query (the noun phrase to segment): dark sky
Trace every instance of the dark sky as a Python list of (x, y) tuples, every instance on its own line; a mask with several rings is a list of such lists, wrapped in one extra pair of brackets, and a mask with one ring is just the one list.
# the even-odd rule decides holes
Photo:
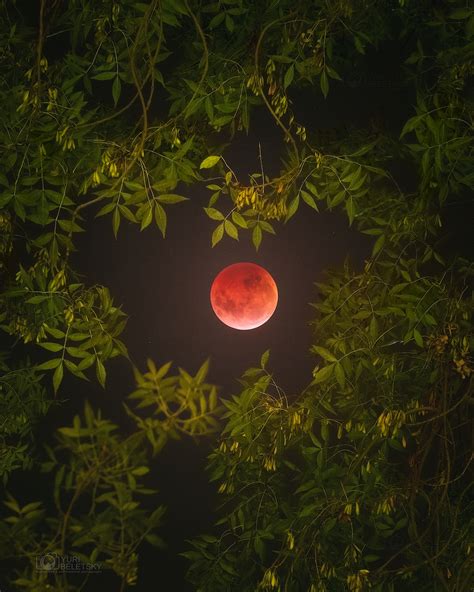
[[(208, 219), (202, 209), (207, 203), (210, 191), (198, 186), (179, 189), (190, 201), (167, 208), (168, 226), (166, 240), (153, 224), (143, 232), (123, 219), (117, 241), (113, 235), (109, 216), (95, 220), (88, 211), (87, 232), (77, 237), (78, 252), (72, 259), (76, 269), (84, 274), (85, 284), (101, 283), (109, 287), (116, 303), (121, 305), (130, 318), (124, 336), (133, 362), (143, 369), (148, 356), (160, 365), (170, 360), (193, 374), (208, 356), (212, 362), (208, 380), (220, 386), (220, 396), (226, 397), (239, 390), (236, 380), (247, 367), (258, 364), (262, 351), (271, 350), (269, 367), (276, 381), (289, 397), (295, 395), (311, 381), (314, 362), (309, 352), (312, 336), (308, 324), (313, 313), (309, 303), (315, 299), (314, 282), (324, 280), (324, 269), (341, 266), (348, 255), (354, 268), (360, 268), (371, 249), (372, 239), (349, 228), (347, 218), (341, 213), (315, 212), (304, 204), (288, 225), (278, 227), (276, 236), (265, 234), (260, 250), (256, 254), (248, 233), (242, 232), (239, 243), (227, 237), (214, 249), (210, 247), (210, 236), (216, 223)], [(214, 440), (209, 438), (198, 442), (189, 439), (169, 443), (153, 462), (149, 485), (159, 489), (159, 503), (168, 507), (161, 535), (169, 545), (165, 551), (158, 551), (146, 546), (141, 552), (138, 592), (184, 592), (193, 590), (183, 582), (187, 562), (177, 554), (187, 549), (185, 540), (212, 530), (217, 502), (216, 485), (208, 483), (205, 465)], [(293, 97), (297, 119), (311, 128), (322, 130), (354, 126), (367, 127), (375, 119), (397, 137), (404, 121), (413, 114), (414, 89), (401, 86), (399, 67), (409, 51), (395, 42), (383, 45), (376, 51), (368, 52), (365, 72), (354, 72), (352, 79), (343, 83), (332, 81), (328, 98), (324, 101), (319, 90)], [(272, 274), (278, 286), (279, 302), (275, 315), (264, 325), (251, 331), (239, 331), (226, 327), (215, 316), (208, 301), (212, 280), (222, 268), (237, 261), (251, 261), (263, 266)], [(71, 423), (74, 414), (82, 411), (85, 398), (104, 411), (104, 415), (126, 427), (122, 403), (134, 387), (131, 370), (126, 362), (117, 358), (109, 363), (107, 389), (66, 376), (60, 394), (69, 401), (59, 409), (54, 409), (40, 429), (47, 439), (55, 427)], [(259, 171), (258, 146), (260, 141), (265, 172), (270, 175), (279, 172), (283, 138), (273, 122), (261, 108), (251, 119), (252, 134), (239, 134), (224, 156), (245, 183), (247, 173)], [(11, 490), (30, 500), (36, 498), (27, 474), (13, 476)], [(409, 174), (401, 172), (400, 183), (410, 184)], [(460, 215), (454, 211), (451, 227), (455, 228)]]
[[(220, 386), (220, 396), (226, 397), (239, 390), (236, 380), (247, 367), (258, 364), (262, 352), (271, 349), (270, 367), (276, 381), (289, 397), (295, 395), (311, 381), (314, 362), (309, 352), (312, 336), (308, 323), (313, 315), (309, 303), (315, 299), (314, 282), (324, 280), (324, 269), (341, 266), (348, 255), (354, 268), (360, 268), (371, 249), (371, 239), (350, 228), (346, 216), (340, 213), (315, 212), (304, 204), (288, 225), (278, 227), (276, 236), (265, 234), (260, 250), (256, 254), (248, 233), (242, 232), (239, 243), (227, 237), (212, 250), (209, 239), (216, 223), (208, 219), (203, 210), (210, 193), (204, 186), (179, 189), (190, 201), (168, 207), (168, 226), (166, 240), (154, 225), (143, 231), (123, 220), (117, 240), (113, 236), (110, 217), (87, 220), (87, 232), (77, 237), (78, 252), (74, 255), (73, 264), (83, 275), (86, 284), (100, 283), (109, 287), (116, 303), (122, 305), (129, 318), (124, 338), (134, 363), (143, 370), (148, 356), (160, 365), (170, 360), (193, 374), (208, 356), (212, 366), (207, 380)], [(163, 552), (147, 547), (141, 553), (138, 592), (148, 590), (182, 592), (193, 589), (183, 582), (187, 562), (177, 554), (187, 549), (185, 539), (212, 530), (217, 502), (216, 487), (208, 483), (204, 465), (214, 442), (209, 438), (199, 442), (184, 440), (168, 444), (153, 463), (148, 485), (159, 489), (159, 501), (168, 507), (162, 534), (169, 547)], [(369, 57), (367, 73), (355, 75), (349, 83), (333, 83), (327, 101), (318, 92), (293, 97), (297, 118), (308, 126), (321, 130), (369, 125), (375, 118), (397, 136), (404, 120), (412, 114), (414, 91), (399, 85), (400, 47), (388, 44)], [(272, 274), (278, 286), (279, 302), (275, 315), (264, 325), (251, 331), (239, 331), (226, 327), (215, 316), (208, 301), (212, 280), (223, 267), (238, 261), (251, 261), (263, 266)], [(108, 366), (108, 383), (105, 391), (93, 383), (86, 383), (66, 376), (61, 394), (69, 402), (50, 414), (49, 423), (41, 428), (47, 436), (55, 426), (69, 424), (74, 413), (81, 412), (86, 397), (108, 417), (127, 428), (121, 403), (134, 388), (131, 370), (126, 362), (115, 359)], [(245, 184), (247, 173), (259, 171), (258, 146), (260, 141), (265, 172), (270, 175), (280, 172), (281, 133), (261, 109), (251, 122), (252, 134), (239, 134), (224, 156)]]
[[(164, 240), (157, 229), (150, 227), (142, 233), (133, 224), (122, 224), (116, 241), (113, 237), (110, 220), (101, 218), (91, 222), (88, 233), (80, 238), (76, 267), (85, 273), (88, 281), (105, 284), (130, 317), (124, 337), (134, 362), (143, 369), (147, 356), (160, 365), (170, 360), (193, 374), (207, 357), (211, 358), (210, 381), (220, 386), (220, 395), (226, 397), (239, 388), (236, 380), (246, 368), (259, 363), (261, 353), (269, 348), (271, 352), (270, 365), (276, 381), (290, 396), (296, 394), (312, 380), (311, 371), (314, 364), (310, 355), (311, 333), (308, 323), (315, 294), (313, 282), (322, 280), (324, 269), (341, 264), (348, 253), (356, 264), (370, 253), (370, 239), (349, 228), (346, 216), (328, 213), (318, 214), (304, 206), (287, 226), (279, 228), (276, 236), (266, 235), (257, 254), (248, 234), (242, 233), (239, 243), (227, 237), (212, 250), (209, 238), (216, 223), (209, 220), (202, 209), (208, 197), (208, 190), (192, 186), (182, 191), (191, 201), (169, 207), (168, 234)], [(181, 443), (170, 443), (159, 456), (153, 471), (164, 501), (169, 509), (166, 539), (174, 538), (174, 551), (183, 550), (183, 538), (210, 529), (211, 499), (215, 501), (214, 486), (208, 485), (204, 470), (205, 458), (210, 449), (208, 441), (197, 444), (189, 440)], [(250, 331), (240, 331), (227, 327), (217, 319), (210, 306), (209, 293), (212, 280), (222, 268), (237, 261), (251, 261), (263, 266), (272, 274), (280, 290), (277, 311), (265, 325)], [(100, 403), (108, 415), (117, 419), (121, 411), (119, 403), (133, 388), (131, 373), (126, 362), (112, 361), (106, 393), (96, 387), (92, 401)], [(258, 155), (258, 139), (251, 138), (243, 140), (240, 150)], [(172, 551), (163, 568), (169, 570), (170, 581), (176, 577)], [(70, 393), (77, 400), (82, 400), (86, 387), (77, 380), (77, 394)], [(264, 138), (260, 137), (264, 157), (278, 161), (278, 155), (264, 149)], [(235, 165), (242, 164), (236, 147)]]
[[(167, 208), (169, 218), (166, 240), (153, 226), (141, 233), (136, 226), (123, 222), (117, 240), (113, 236), (109, 218), (88, 221), (88, 232), (78, 239), (79, 252), (75, 257), (76, 268), (85, 274), (88, 283), (98, 282), (106, 285), (130, 317), (124, 337), (134, 362), (143, 369), (147, 356), (161, 364), (169, 360), (193, 373), (208, 356), (212, 359), (209, 380), (220, 386), (220, 396), (227, 397), (239, 388), (235, 379), (249, 366), (257, 364), (263, 351), (271, 349), (270, 367), (276, 381), (290, 398), (311, 382), (314, 363), (309, 352), (312, 336), (308, 325), (312, 310), (309, 304), (315, 297), (314, 282), (323, 280), (325, 269), (340, 266), (348, 254), (354, 267), (359, 268), (370, 252), (371, 240), (350, 227), (344, 214), (324, 212), (318, 214), (304, 204), (288, 225), (279, 227), (276, 236), (266, 234), (258, 254), (251, 244), (249, 234), (242, 233), (239, 243), (227, 237), (212, 250), (209, 238), (216, 223), (208, 219), (202, 209), (207, 203), (210, 191), (198, 186), (180, 190), (190, 201)], [(154, 462), (149, 483), (160, 490), (160, 502), (168, 507), (163, 533), (169, 549), (162, 552), (145, 549), (141, 558), (138, 590), (148, 590), (151, 583), (161, 582), (160, 590), (192, 590), (184, 582), (185, 561), (177, 555), (186, 548), (186, 539), (211, 530), (217, 498), (214, 485), (209, 485), (205, 471), (206, 457), (212, 446), (212, 438), (198, 443), (188, 440), (168, 444)], [(397, 58), (391, 52), (379, 58), (379, 74), (375, 62), (372, 78), (354, 81), (349, 85), (334, 85), (326, 102), (318, 94), (294, 97), (299, 119), (308, 125), (324, 130), (354, 125), (365, 126), (374, 118), (383, 118), (386, 126), (396, 128), (410, 108), (406, 90), (399, 87), (397, 71), (391, 78), (386, 66)], [(208, 301), (212, 280), (222, 268), (237, 261), (252, 261), (268, 269), (279, 287), (279, 302), (275, 314), (265, 325), (250, 331), (239, 331), (226, 327), (215, 316)], [(279, 173), (282, 146), (281, 135), (270, 119), (262, 111), (253, 119), (251, 135), (239, 134), (224, 156), (245, 183), (245, 175), (259, 170), (258, 145), (260, 141), (266, 174)], [(103, 408), (107, 415), (119, 421), (122, 414), (120, 403), (134, 387), (127, 364), (114, 361), (110, 366), (107, 392), (77, 382), (70, 403), (80, 411), (84, 395)]]

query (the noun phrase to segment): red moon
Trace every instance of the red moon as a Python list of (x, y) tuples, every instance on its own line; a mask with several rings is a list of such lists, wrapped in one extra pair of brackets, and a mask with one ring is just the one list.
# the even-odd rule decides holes
[(276, 284), (269, 272), (257, 264), (246, 262), (239, 262), (231, 265), (223, 269), (216, 277), (211, 287), (210, 298), (212, 307), (217, 317), (225, 324), (230, 327), (241, 330), (248, 330), (261, 326), (272, 316), (276, 308), (278, 300), (278, 292)]

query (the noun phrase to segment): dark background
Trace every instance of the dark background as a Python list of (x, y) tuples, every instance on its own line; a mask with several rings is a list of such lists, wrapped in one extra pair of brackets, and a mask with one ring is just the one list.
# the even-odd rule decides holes
[[(73, 263), (88, 285), (99, 283), (109, 287), (115, 300), (130, 317), (123, 337), (135, 364), (143, 370), (148, 356), (160, 365), (170, 360), (194, 374), (207, 356), (212, 360), (208, 381), (220, 385), (219, 396), (226, 397), (239, 390), (236, 380), (248, 366), (258, 365), (261, 354), (268, 348), (271, 352), (269, 367), (277, 383), (290, 398), (311, 382), (314, 363), (308, 351), (313, 338), (308, 324), (312, 317), (310, 302), (316, 299), (315, 282), (324, 280), (325, 269), (341, 266), (347, 256), (353, 268), (360, 269), (371, 250), (372, 239), (349, 227), (346, 216), (340, 213), (315, 212), (304, 204), (287, 226), (278, 226), (276, 237), (266, 233), (258, 254), (251, 244), (249, 233), (242, 232), (239, 243), (227, 237), (212, 250), (209, 239), (216, 223), (208, 219), (201, 208), (206, 205), (210, 191), (197, 186), (180, 189), (190, 201), (167, 208), (168, 224), (166, 240), (153, 225), (143, 232), (123, 219), (117, 240), (113, 236), (110, 217), (94, 220), (91, 212), (87, 212), (87, 233), (78, 236)], [(167, 543), (165, 551), (157, 550), (147, 545), (141, 550), (138, 592), (148, 590), (182, 592), (193, 589), (184, 582), (187, 562), (178, 554), (187, 549), (186, 539), (212, 530), (218, 500), (215, 484), (209, 484), (205, 470), (206, 458), (213, 445), (212, 437), (196, 441), (191, 440), (171, 441), (154, 460), (148, 483), (159, 490), (158, 503), (168, 507), (161, 534)], [(414, 88), (401, 86), (399, 67), (410, 50), (389, 42), (367, 56), (367, 70), (347, 83), (332, 81), (329, 97), (325, 101), (318, 90), (293, 97), (297, 119), (312, 129), (325, 130), (372, 126), (374, 121), (397, 137), (405, 120), (413, 114)], [(215, 316), (208, 301), (212, 280), (222, 268), (237, 261), (252, 261), (266, 267), (278, 284), (279, 302), (275, 314), (265, 325), (250, 331), (239, 331), (226, 327)], [(73, 415), (82, 411), (85, 398), (104, 411), (104, 415), (128, 429), (121, 403), (135, 387), (129, 365), (113, 359), (107, 367), (107, 389), (66, 376), (60, 394), (67, 402), (52, 410), (40, 432), (46, 440), (57, 426), (70, 424)], [(269, 175), (278, 173), (283, 146), (280, 133), (264, 109), (253, 114), (250, 135), (239, 134), (223, 155), (244, 183), (248, 173), (259, 171), (258, 146), (260, 142), (265, 172)], [(447, 212), (445, 231), (453, 251), (467, 244), (461, 230), (467, 225), (465, 212), (459, 209)], [(39, 498), (32, 490), (28, 475), (13, 475), (10, 490), (21, 491), (31, 499)], [(91, 576), (91, 590), (115, 586), (116, 579), (104, 574)], [(409, 187), (413, 181), (412, 172), (405, 169), (403, 163), (393, 162), (400, 183)], [(34, 489), (50, 486), (39, 478)]]
[[(109, 286), (115, 299), (130, 316), (124, 336), (133, 361), (143, 370), (146, 358), (150, 357), (159, 365), (170, 360), (193, 374), (208, 356), (212, 362), (208, 381), (218, 384), (220, 396), (227, 397), (240, 388), (236, 380), (246, 368), (259, 363), (260, 355), (268, 348), (271, 352), (269, 367), (277, 383), (289, 397), (298, 393), (311, 381), (314, 362), (309, 352), (312, 334), (308, 324), (312, 317), (311, 303), (316, 297), (314, 282), (323, 280), (325, 269), (341, 266), (347, 256), (354, 268), (360, 268), (371, 250), (372, 239), (349, 227), (345, 214), (325, 212), (317, 213), (304, 204), (288, 225), (278, 227), (276, 236), (265, 233), (259, 252), (255, 252), (248, 233), (242, 232), (239, 243), (228, 237), (211, 250), (210, 237), (216, 222), (209, 220), (202, 209), (207, 203), (210, 191), (197, 186), (180, 189), (190, 201), (167, 208), (169, 217), (166, 239), (152, 226), (142, 232), (134, 225), (122, 223), (117, 240), (113, 237), (110, 218), (90, 220), (87, 233), (79, 237), (74, 263), (90, 284), (96, 282)], [(215, 484), (209, 484), (205, 470), (206, 458), (213, 445), (212, 438), (170, 442), (157, 457), (150, 476), (150, 485), (159, 489), (159, 499), (167, 508), (162, 534), (168, 546), (163, 552), (146, 547), (141, 554), (138, 591), (148, 590), (153, 583), (157, 590), (187, 591), (193, 589), (184, 582), (187, 561), (178, 555), (186, 549), (186, 539), (211, 530), (218, 501)], [(370, 126), (375, 120), (396, 133), (411, 111), (411, 90), (400, 87), (397, 66), (399, 59), (398, 51), (389, 45), (377, 55), (369, 56), (372, 72), (347, 84), (334, 83), (326, 102), (317, 91), (293, 97), (299, 121), (321, 131)], [(274, 277), (280, 291), (277, 311), (265, 325), (250, 331), (239, 331), (227, 327), (218, 320), (210, 306), (209, 293), (212, 280), (222, 268), (237, 261), (252, 261), (265, 267)], [(253, 115), (250, 135), (238, 134), (223, 156), (245, 184), (247, 174), (260, 171), (259, 148), (260, 142), (265, 173), (270, 175), (278, 173), (284, 147), (280, 131), (262, 108)], [(120, 403), (134, 387), (128, 366), (114, 360), (110, 365), (107, 391), (77, 382), (70, 392), (71, 404), (79, 412), (86, 396), (117, 422), (124, 418)]]

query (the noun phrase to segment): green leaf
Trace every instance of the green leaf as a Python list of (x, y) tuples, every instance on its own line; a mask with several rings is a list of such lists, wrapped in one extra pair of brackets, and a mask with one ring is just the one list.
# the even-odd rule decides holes
[(341, 77), (336, 70), (335, 70), (329, 66), (326, 66), (326, 70), (328, 75), (333, 79), (341, 81), (342, 80)]
[(314, 378), (313, 383), (316, 384), (321, 383), (326, 381), (330, 378), (333, 373), (334, 367), (335, 364), (331, 364), (327, 366), (326, 366), (319, 370), (314, 374)]
[(229, 14), (226, 14), (225, 19), (225, 24), (227, 29), (231, 34), (234, 30), (234, 22), (232, 18)]
[(53, 338), (59, 339), (64, 338), (65, 334), (64, 332), (56, 328), (47, 326), (46, 330)]
[(112, 217), (112, 222), (113, 232), (116, 239), (117, 237), (121, 219), (120, 217), (120, 213), (118, 208), (115, 208)]
[(232, 218), (235, 223), (242, 228), (246, 229), (247, 227), (247, 223), (244, 217), (238, 212), (234, 210), (232, 213)]
[[(63, 435), (70, 438), (79, 438), (80, 436), (79, 432), (75, 428), (67, 427), (62, 427), (57, 429), (57, 431)], [(62, 468), (66, 465), (62, 465), (64, 466), (60, 468)]]
[(424, 344), (422, 335), (420, 333), (417, 329), (414, 329), (413, 332), (414, 338), (416, 343), (419, 347), (423, 347)]
[(306, 181), (306, 186), (309, 191), (317, 198), (319, 198), (319, 194), (317, 189), (315, 185), (309, 181)]
[(162, 194), (156, 199), (162, 203), (169, 204), (173, 204), (188, 200), (190, 199), (177, 194)]
[(215, 28), (223, 22), (225, 18), (226, 14), (223, 10), (222, 12), (220, 12), (212, 18), (209, 24), (209, 28), (211, 29)]
[(224, 223), (222, 223), (217, 226), (213, 232), (211, 240), (212, 247), (213, 247), (222, 239), (224, 232)]
[(63, 365), (61, 362), (56, 368), (56, 369), (53, 375), (53, 383), (54, 393), (56, 394), (59, 387), (62, 381), (63, 377), (63, 371), (64, 373)]
[(99, 217), (105, 215), (109, 213), (115, 208), (116, 208), (116, 204), (112, 202), (105, 205), (96, 213), (95, 217)]
[(266, 350), (262, 355), (261, 357), (260, 364), (262, 368), (266, 368), (265, 367), (268, 361), (270, 353), (270, 350)]
[(379, 335), (379, 329), (377, 320), (375, 316), (372, 316), (369, 326), (369, 333), (373, 340), (376, 340)]
[(52, 359), (45, 362), (37, 366), (38, 371), (39, 370), (47, 370), (57, 368), (62, 362), (62, 358), (55, 358), (57, 359)]
[(92, 79), (97, 80), (103, 81), (106, 80), (110, 80), (116, 77), (116, 73), (115, 71), (113, 72), (103, 72), (98, 74), (94, 76), (92, 76)]
[(105, 388), (106, 376), (106, 370), (104, 365), (101, 360), (97, 357), (96, 360), (96, 375), (99, 382), (101, 386)]
[(206, 96), (205, 101), (205, 110), (210, 122), (212, 122), (212, 121), (214, 117), (214, 110), (212, 101), (209, 96)]
[(140, 229), (141, 231), (148, 227), (151, 224), (153, 217), (152, 203), (148, 203), (145, 208), (145, 212), (141, 220), (141, 224)]
[(299, 194), (290, 202), (285, 220), (285, 223), (294, 215), (298, 208), (299, 204)]
[(349, 225), (352, 225), (353, 221), (354, 221), (355, 213), (354, 203), (352, 195), (351, 194), (346, 202), (346, 209), (349, 220)]
[(307, 192), (305, 190), (301, 190), (301, 192), (300, 192), (304, 202), (312, 208), (319, 212), (319, 209), (312, 195), (311, 195)]
[(209, 218), (210, 218), (217, 221), (224, 220), (224, 216), (221, 212), (214, 208), (208, 208), (204, 207), (204, 210)]
[(142, 476), (148, 473), (150, 469), (148, 467), (144, 466), (141, 466), (136, 468), (131, 471), (133, 475), (138, 476)]
[(84, 229), (82, 228), (71, 220), (67, 220), (61, 219), (63, 220), (58, 220), (58, 223), (61, 228), (67, 232), (84, 232)]
[(257, 251), (258, 251), (260, 245), (262, 240), (262, 231), (261, 226), (257, 224), (254, 228), (252, 234), (252, 241)]
[(202, 169), (207, 169), (212, 167), (216, 165), (219, 161), (221, 157), (215, 155), (211, 155), (204, 159), (201, 163), (199, 168)]
[(33, 304), (38, 304), (42, 302), (43, 302), (49, 298), (49, 295), (37, 295), (39, 296), (34, 296), (26, 300), (26, 303)]
[(372, 252), (372, 256), (376, 256), (375, 255), (380, 252), (385, 243), (385, 235), (381, 235), (376, 241), (373, 248)]
[(93, 365), (95, 361), (95, 356), (94, 354), (90, 354), (89, 356), (85, 358), (79, 363), (77, 367), (79, 372), (80, 371), (85, 370)]
[[(137, 221), (134, 215), (129, 208), (121, 204), (118, 207), (124, 218), (128, 219), (131, 223), (136, 223)], [(109, 204), (113, 206), (115, 204)]]
[(83, 380), (84, 380), (88, 381), (89, 379), (85, 376), (83, 372), (79, 370), (78, 366), (69, 360), (65, 360), (65, 365), (68, 370), (74, 375)]
[(270, 233), (274, 235), (276, 234), (274, 229), (272, 225), (271, 224), (264, 220), (260, 220), (259, 223), (260, 226), (263, 232), (264, 231)]
[(167, 222), (167, 218), (166, 213), (163, 207), (159, 203), (155, 202), (154, 216), (157, 227), (159, 228), (162, 234), (163, 238), (165, 237)]
[(236, 227), (230, 220), (226, 219), (224, 223), (225, 232), (232, 238), (233, 238), (238, 241), (238, 231)]
[(314, 346), (310, 349), (315, 352), (319, 354), (321, 357), (327, 361), (332, 362), (337, 362), (337, 359), (330, 351), (323, 347), (318, 346)]
[(294, 78), (294, 64), (291, 64), (289, 68), (287, 70), (284, 77), (284, 89), (288, 88), (292, 82)]
[(342, 365), (338, 363), (337, 363), (335, 367), (335, 376), (341, 388), (344, 388), (345, 384), (345, 373)]
[(49, 351), (54, 352), (62, 351), (63, 347), (63, 344), (61, 344), (50, 342), (40, 342), (39, 345), (43, 348)]

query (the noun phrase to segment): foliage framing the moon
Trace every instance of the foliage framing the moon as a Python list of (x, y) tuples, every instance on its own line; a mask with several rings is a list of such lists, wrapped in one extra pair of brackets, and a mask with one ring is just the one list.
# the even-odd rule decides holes
[(225, 324), (230, 327), (241, 330), (249, 330), (260, 326), (269, 320), (276, 308), (278, 300), (278, 292), (276, 284), (271, 275), (263, 268), (257, 264), (246, 262), (241, 262), (226, 267), (217, 275), (212, 285), (210, 294), (211, 304), (216, 316)]

